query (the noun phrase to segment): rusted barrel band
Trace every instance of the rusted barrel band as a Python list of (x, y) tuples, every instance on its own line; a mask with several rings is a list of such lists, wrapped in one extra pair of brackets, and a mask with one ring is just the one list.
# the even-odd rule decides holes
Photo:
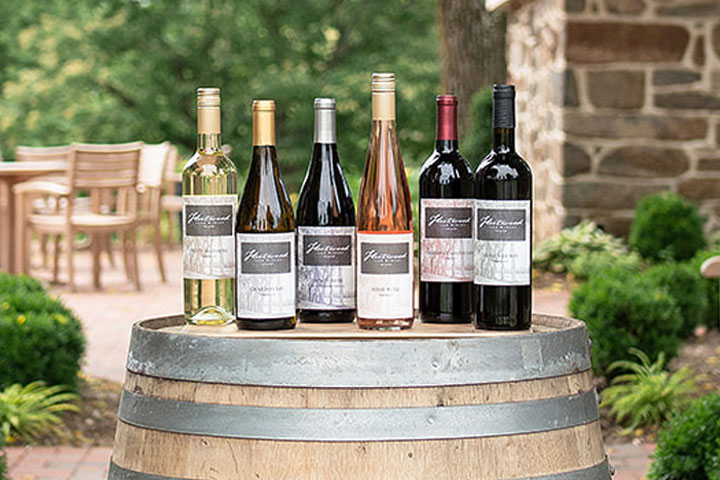
[[(524, 478), (514, 480), (610, 480), (611, 476), (609, 472), (608, 462), (605, 461), (594, 466), (584, 469), (546, 476)], [(150, 474), (133, 471), (122, 468), (111, 461), (109, 471), (108, 480), (187, 480), (176, 477), (170, 477)]]
[(143, 396), (126, 391), (122, 392), (118, 416), (121, 421), (138, 427), (182, 434), (251, 439), (334, 442), (445, 439), (486, 437), (538, 432), (572, 427), (589, 423), (598, 419), (598, 406), (594, 389), (577, 395), (522, 402), (437, 407), (337, 409), (285, 408), (198, 403)]
[(590, 370), (590, 359), (587, 333), (582, 322), (574, 321), (572, 328), (521, 335), (478, 337), (364, 340), (350, 339), (290, 339), (279, 341), (274, 339), (216, 337), (171, 333), (153, 328), (160, 320), (172, 324), (174, 317), (144, 321), (134, 324), (126, 369), (134, 373), (168, 379), (239, 385), (330, 388), (416, 387), (481, 384), (549, 378)]

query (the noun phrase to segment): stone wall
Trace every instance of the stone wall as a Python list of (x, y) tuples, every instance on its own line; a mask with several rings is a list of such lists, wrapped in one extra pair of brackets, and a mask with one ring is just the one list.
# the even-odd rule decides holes
[[(627, 234), (634, 206), (642, 196), (664, 190), (675, 191), (695, 201), (709, 220), (708, 229), (720, 227), (720, 32), (720, 0), (524, 0), (508, 4), (508, 67), (510, 79), (526, 92), (519, 94), (520, 126), (519, 147), (531, 161), (536, 174), (536, 239), (542, 239), (565, 225), (573, 225), (583, 218), (593, 219), (614, 234)], [(544, 36), (560, 39), (550, 59), (546, 50), (551, 43)], [(541, 29), (539, 22), (544, 22), (548, 30)]]

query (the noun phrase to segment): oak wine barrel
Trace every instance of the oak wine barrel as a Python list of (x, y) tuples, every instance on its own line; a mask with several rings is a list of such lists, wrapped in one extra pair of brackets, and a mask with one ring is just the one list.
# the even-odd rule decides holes
[(109, 477), (113, 480), (216, 479), (459, 479), (610, 480), (610, 475), (599, 424), (598, 403), (591, 373), (587, 330), (582, 322), (567, 318), (536, 315), (531, 331), (500, 333), (474, 330), (471, 325), (435, 325), (418, 323), (411, 330), (396, 332), (362, 331), (352, 324), (334, 325), (303, 324), (290, 331), (264, 332), (238, 331), (235, 326), (219, 327), (186, 326), (181, 316), (143, 320), (134, 325)]

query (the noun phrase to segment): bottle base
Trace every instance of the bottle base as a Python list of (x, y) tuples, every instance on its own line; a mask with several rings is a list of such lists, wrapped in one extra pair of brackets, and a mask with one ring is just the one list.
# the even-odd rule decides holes
[(424, 323), (451, 324), (467, 324), (472, 322), (472, 314), (464, 315), (460, 315), (449, 313), (438, 313), (422, 312), (419, 314), (420, 320)]
[(358, 325), (361, 329), (393, 331), (409, 329), (413, 326), (413, 318), (397, 319), (364, 319), (358, 317)]
[(355, 310), (316, 310), (302, 309), (298, 311), (298, 321), (302, 323), (317, 323), (321, 324), (342, 323), (352, 323), (355, 318)]
[(187, 324), (196, 325), (226, 325), (232, 323), (235, 318), (233, 315), (221, 307), (217, 306), (209, 306), (199, 310), (192, 315), (188, 312), (185, 312), (185, 319)]
[(531, 327), (531, 322), (523, 323), (520, 324), (511, 322), (501, 323), (494, 323), (490, 324), (481, 322), (476, 319), (473, 324), (476, 329), (483, 330), (508, 331), (516, 331), (529, 330)]
[(236, 318), (235, 323), (239, 329), (264, 331), (265, 330), (274, 330), (291, 329), (295, 328), (297, 321), (296, 317), (288, 317), (286, 318), (263, 320)]

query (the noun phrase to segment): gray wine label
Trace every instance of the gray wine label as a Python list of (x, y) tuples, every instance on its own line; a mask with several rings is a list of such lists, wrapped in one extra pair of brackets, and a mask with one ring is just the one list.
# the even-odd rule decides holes
[(187, 236), (220, 236), (233, 235), (233, 205), (187, 205), (185, 209), (185, 229)]
[(398, 274), (408, 274), (410, 262), (409, 256), (410, 252), (408, 243), (376, 243), (364, 242), (361, 246), (360, 258), (361, 264), (361, 272), (364, 274), (375, 274), (379, 275)]
[(291, 272), (290, 257), (291, 242), (270, 243), (242, 242), (240, 246), (240, 257), (242, 273), (247, 274), (261, 274), (287, 273)]
[(183, 279), (219, 279), (232, 278), (235, 274), (235, 257), (234, 216), (236, 201), (236, 195), (183, 195)]
[(474, 263), (474, 283), (480, 285), (507, 286), (518, 286), (531, 285), (531, 202), (527, 200), (476, 200), (476, 207)]
[(433, 208), (429, 207), (424, 209), (425, 232), (426, 238), (472, 238), (472, 208)]
[(355, 227), (324, 227), (298, 226), (298, 233), (298, 308), (313, 310), (334, 310), (355, 308), (356, 299), (355, 280)]

